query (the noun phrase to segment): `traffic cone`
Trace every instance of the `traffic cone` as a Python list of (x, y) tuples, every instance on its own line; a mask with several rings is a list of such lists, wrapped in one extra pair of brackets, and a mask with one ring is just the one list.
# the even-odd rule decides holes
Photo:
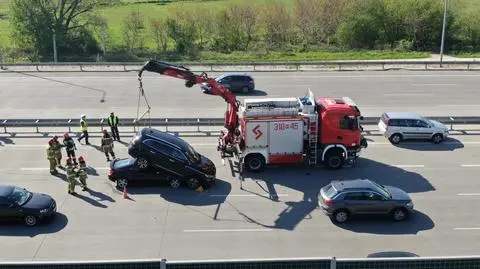
[(123, 190), (123, 197), (124, 199), (128, 199), (127, 187), (125, 186)]

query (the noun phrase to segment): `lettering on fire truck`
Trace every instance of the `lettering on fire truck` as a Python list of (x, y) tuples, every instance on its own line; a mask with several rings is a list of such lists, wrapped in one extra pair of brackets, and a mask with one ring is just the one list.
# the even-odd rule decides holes
[(252, 129), (252, 132), (256, 135), (255, 138), (257, 140), (263, 135), (263, 134), (264, 133), (259, 130), (260, 126), (261, 125), (257, 125), (256, 127)]
[(291, 129), (295, 129), (295, 130), (299, 128), (298, 123), (298, 122), (289, 123), (287, 122), (283, 122), (281, 123), (274, 123), (274, 129), (275, 131), (279, 131)]

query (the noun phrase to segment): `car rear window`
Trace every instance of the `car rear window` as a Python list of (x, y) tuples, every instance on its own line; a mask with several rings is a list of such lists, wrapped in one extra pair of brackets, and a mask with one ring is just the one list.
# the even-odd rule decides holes
[(328, 184), (330, 185), (325, 186), (324, 189), (323, 189), (326, 196), (331, 199), (334, 196), (338, 193), (336, 189), (334, 188), (332, 184)]
[(116, 168), (121, 167), (123, 167), (128, 165), (134, 160), (129, 158), (127, 159), (121, 159), (116, 161), (114, 165)]

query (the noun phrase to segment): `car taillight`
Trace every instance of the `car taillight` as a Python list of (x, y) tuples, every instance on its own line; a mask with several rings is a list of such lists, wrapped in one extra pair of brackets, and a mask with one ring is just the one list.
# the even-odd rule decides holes
[(324, 201), (325, 205), (329, 206), (333, 206), (333, 201), (329, 199), (324, 199)]
[(108, 176), (112, 176), (114, 174), (114, 170), (110, 168), (108, 171)]

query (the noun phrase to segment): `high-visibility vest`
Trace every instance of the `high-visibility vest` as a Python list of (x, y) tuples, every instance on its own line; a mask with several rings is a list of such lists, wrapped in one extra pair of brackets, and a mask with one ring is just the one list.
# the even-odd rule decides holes
[(88, 124), (85, 120), (81, 120), (81, 131), (87, 131), (88, 129)]
[(112, 118), (110, 115), (108, 118), (108, 124), (111, 126), (116, 126), (118, 123), (118, 118), (119, 117), (115, 116)]

